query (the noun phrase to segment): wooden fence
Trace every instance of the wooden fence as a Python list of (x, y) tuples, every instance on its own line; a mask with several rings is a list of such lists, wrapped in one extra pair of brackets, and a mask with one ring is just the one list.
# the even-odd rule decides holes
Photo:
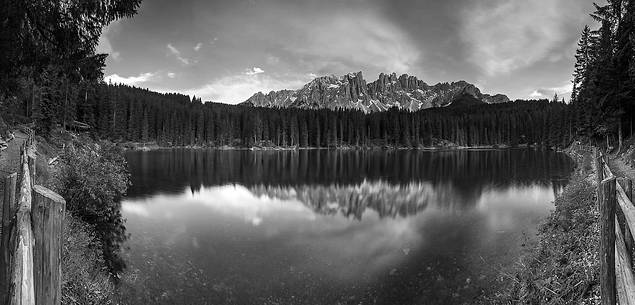
[(24, 127), (27, 137), (21, 150), (19, 175), (14, 173), (4, 177), (4, 194), (0, 208), (2, 231), (0, 253), (0, 304), (11, 305), (59, 305), (61, 300), (61, 279), (62, 232), (66, 206), (64, 199), (50, 190), (38, 185), (34, 185), (35, 178), (36, 156), (35, 135), (32, 130)]
[(633, 182), (626, 178), (619, 178), (614, 175), (606, 162), (605, 156), (596, 151), (596, 162), (598, 177), (598, 206), (600, 217), (600, 246), (599, 250), (600, 268), (600, 292), (603, 305), (635, 305), (635, 275), (633, 271), (633, 255), (634, 245), (632, 232), (635, 232), (635, 207), (633, 203)]

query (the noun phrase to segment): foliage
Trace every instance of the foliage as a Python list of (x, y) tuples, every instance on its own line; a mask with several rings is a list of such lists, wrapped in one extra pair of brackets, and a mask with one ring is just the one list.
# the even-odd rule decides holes
[(582, 32), (577, 51), (574, 73), (572, 100), (580, 123), (578, 127), (578, 135), (583, 137), (601, 139), (617, 136), (620, 147), (625, 133), (632, 135), (634, 130), (626, 128), (627, 123), (632, 125), (635, 112), (635, 58), (635, 0), (610, 0), (605, 5), (595, 5), (595, 12), (590, 15), (599, 25), (599, 29), (591, 30), (587, 25)]
[(62, 290), (62, 304), (68, 305), (75, 304), (87, 305), (96, 304), (110, 304), (115, 292), (115, 287), (111, 280), (104, 260), (102, 254), (102, 248), (98, 238), (94, 234), (93, 229), (85, 223), (71, 216), (67, 216), (64, 222), (62, 264), (63, 275)]
[(94, 54), (103, 28), (116, 19), (133, 16), (142, 0), (70, 0), (66, 1), (32, 0), (6, 0), (0, 7), (0, 19), (2, 23), (0, 30), (0, 108), (16, 110), (17, 114), (35, 118), (39, 131), (49, 131), (57, 119), (65, 123), (80, 98), (79, 94), (70, 94), (81, 89), (88, 90), (88, 86), (100, 80), (103, 76), (102, 70), (105, 64), (106, 54)]
[(120, 271), (126, 266), (119, 255), (121, 245), (126, 238), (124, 222), (120, 208), (120, 200), (125, 193), (129, 184), (129, 175), (123, 155), (119, 148), (107, 142), (95, 143), (85, 140), (85, 144), (77, 143), (73, 145), (69, 145), (62, 157), (64, 165), (60, 175), (61, 195), (66, 199), (68, 211), (74, 216), (93, 226), (98, 238), (102, 245), (104, 258), (111, 273)]

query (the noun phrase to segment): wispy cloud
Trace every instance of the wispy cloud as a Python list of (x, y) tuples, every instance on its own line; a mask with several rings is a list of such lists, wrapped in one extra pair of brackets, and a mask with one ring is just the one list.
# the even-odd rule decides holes
[(133, 85), (137, 85), (152, 80), (157, 74), (148, 72), (147, 73), (143, 73), (137, 76), (122, 77), (117, 74), (113, 74), (108, 76), (104, 78), (105, 82), (109, 83), (120, 84)]
[(265, 72), (264, 70), (258, 67), (254, 67), (250, 69), (248, 69), (245, 73), (245, 75), (249, 75), (250, 76), (260, 74)]
[(189, 59), (182, 56), (180, 51), (169, 43), (168, 42), (167, 47), (171, 54), (173, 54), (179, 61), (185, 65), (189, 65), (190, 64), (190, 60)]
[(572, 21), (563, 17), (563, 12), (569, 8), (563, 3), (569, 1), (537, 0), (528, 1), (524, 0), (509, 0), (507, 1), (489, 1), (471, 5), (464, 8), (461, 37), (470, 46), (470, 61), (482, 68), (486, 74), (493, 75), (509, 73), (518, 69), (530, 66), (539, 61), (553, 59), (564, 50), (556, 49), (562, 45), (568, 37), (567, 23)]
[(201, 98), (205, 101), (210, 101), (234, 104), (243, 102), (257, 92), (269, 92), (273, 90), (290, 89), (297, 89), (310, 80), (304, 75), (293, 75), (278, 77), (271, 76), (263, 74), (255, 75), (248, 75), (242, 72), (242, 74), (223, 77), (212, 81), (200, 87), (178, 90), (178, 91), (191, 96), (194, 95)]
[(193, 47), (194, 51), (198, 51), (202, 48), (203, 44), (200, 42), (199, 42)]
[[(288, 25), (284, 25), (291, 36), (304, 38), (290, 41), (285, 49), (296, 57), (302, 58), (308, 69), (322, 73), (344, 73), (357, 70), (361, 67), (371, 66), (382, 71), (390, 71), (400, 73), (410, 72), (417, 64), (421, 55), (420, 49), (403, 30), (375, 12), (369, 11), (356, 11), (353, 18), (350, 12), (341, 12), (314, 16), (312, 23), (309, 23), (291, 18), (287, 18)], [(316, 28), (315, 23), (321, 25)], [(338, 71), (343, 68), (347, 71)]]
[(167, 75), (169, 78), (175, 78), (176, 74), (172, 72), (168, 72)]

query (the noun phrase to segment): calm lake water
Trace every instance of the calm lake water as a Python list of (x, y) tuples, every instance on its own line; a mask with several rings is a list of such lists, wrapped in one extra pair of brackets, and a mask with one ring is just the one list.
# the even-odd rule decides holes
[(501, 276), (500, 270), (509, 270), (519, 256), (524, 244), (534, 238), (539, 222), (553, 207), (553, 198), (566, 184), (573, 167), (572, 161), (564, 154), (530, 150), (452, 151), (443, 152), (302, 150), (298, 151), (232, 151), (180, 149), (127, 153), (133, 184), (122, 206), (130, 236), (124, 256), (128, 265), (124, 295), (133, 304), (456, 304), (467, 303), (491, 287)]

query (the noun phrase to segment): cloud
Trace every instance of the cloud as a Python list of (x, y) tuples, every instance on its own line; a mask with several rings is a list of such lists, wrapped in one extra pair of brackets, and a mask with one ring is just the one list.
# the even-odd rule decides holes
[(300, 58), (308, 70), (315, 71), (321, 74), (332, 73), (346, 73), (352, 71), (357, 71), (362, 67), (371, 66), (378, 70), (402, 73), (411, 72), (412, 67), (417, 65), (421, 55), (421, 51), (405, 32), (391, 22), (375, 12), (368, 10), (366, 11), (342, 11), (314, 16), (312, 22), (307, 22), (298, 16), (285, 18), (283, 27), (290, 37), (296, 38), (286, 42), (285, 50), (294, 56)]
[(537, 90), (535, 90), (531, 93), (530, 93), (529, 97), (532, 98), (541, 98), (545, 97), (545, 95)]
[(167, 45), (168, 50), (182, 63), (185, 65), (189, 65), (190, 64), (190, 60), (182, 56), (180, 51), (169, 43)]
[(191, 96), (194, 95), (201, 98), (205, 101), (210, 101), (234, 104), (243, 102), (257, 92), (267, 92), (285, 89), (295, 89), (299, 88), (310, 80), (306, 76), (298, 75), (287, 75), (283, 77), (277, 77), (261, 74), (255, 74), (249, 75), (242, 73), (243, 74), (222, 77), (212, 81), (200, 87), (180, 90), (178, 91)]
[(462, 40), (467, 43), (469, 50), (469, 60), (481, 68), (489, 76), (508, 73), (523, 68), (528, 67), (542, 60), (554, 60), (562, 57), (563, 48), (568, 45), (570, 18), (563, 18), (562, 12), (572, 11), (571, 4), (572, 0), (557, 1), (549, 0), (502, 0), (469, 5), (464, 8), (460, 35)]
[(561, 98), (565, 98), (569, 97), (572, 91), (573, 87), (571, 82), (566, 82), (565, 85), (554, 87), (540, 88), (532, 91), (529, 95), (530, 98), (547, 98), (551, 99), (555, 93)]
[(147, 82), (153, 79), (156, 74), (148, 72), (147, 73), (143, 73), (137, 76), (123, 77), (117, 74), (113, 74), (108, 76), (104, 78), (105, 82), (110, 83), (118, 84), (135, 85), (142, 83)]
[(199, 42), (193, 47), (194, 51), (199, 51), (203, 45), (201, 42)]
[(96, 49), (96, 53), (104, 54), (103, 53), (109, 54), (109, 57), (117, 61), (120, 59), (120, 52), (114, 50), (111, 43), (109, 36), (116, 32), (115, 29), (118, 25), (115, 21), (108, 26), (104, 28), (98, 42)]
[(265, 71), (262, 69), (258, 67), (254, 67), (250, 69), (248, 69), (245, 73), (245, 75), (249, 75), (250, 76), (264, 73)]
[(175, 78), (176, 74), (172, 72), (168, 72), (167, 75), (169, 78)]
[(270, 55), (269, 54), (266, 58), (266, 63), (269, 65), (278, 65), (276, 64), (280, 63), (280, 58), (276, 56)]

